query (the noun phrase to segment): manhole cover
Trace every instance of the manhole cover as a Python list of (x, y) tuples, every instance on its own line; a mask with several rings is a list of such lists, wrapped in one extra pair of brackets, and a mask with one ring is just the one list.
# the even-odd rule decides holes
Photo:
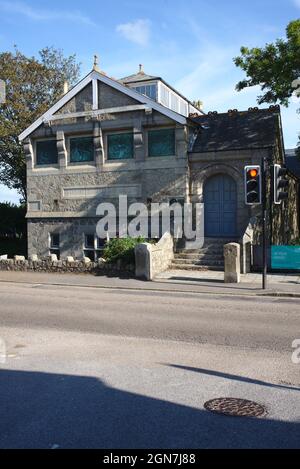
[(245, 399), (231, 398), (218, 398), (205, 402), (204, 407), (206, 410), (231, 416), (257, 417), (261, 417), (266, 415), (267, 413), (266, 409), (261, 405), (257, 403)]

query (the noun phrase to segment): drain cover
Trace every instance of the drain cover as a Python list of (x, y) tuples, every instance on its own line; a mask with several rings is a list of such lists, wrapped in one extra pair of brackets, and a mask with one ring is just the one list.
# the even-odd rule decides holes
[(261, 405), (252, 401), (247, 400), (243, 399), (234, 398), (230, 398), (218, 398), (205, 402), (204, 407), (206, 410), (231, 416), (257, 417), (264, 417), (267, 413), (266, 409)]

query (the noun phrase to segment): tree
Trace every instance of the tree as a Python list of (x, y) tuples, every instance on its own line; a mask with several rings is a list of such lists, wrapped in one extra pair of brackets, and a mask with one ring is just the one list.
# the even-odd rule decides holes
[(201, 109), (203, 106), (203, 102), (200, 100), (195, 100), (193, 102), (192, 100), (193, 107), (194, 105), (197, 109)]
[(275, 43), (266, 44), (264, 48), (252, 48), (242, 47), (240, 51), (242, 54), (234, 59), (234, 63), (246, 73), (247, 78), (239, 82), (235, 88), (239, 91), (247, 87), (259, 85), (263, 93), (257, 100), (259, 104), (266, 103), (279, 103), (287, 107), (290, 100), (295, 91), (295, 82), (300, 76), (300, 19), (289, 22), (286, 31), (286, 38), (276, 40)]
[(0, 182), (11, 188), (16, 189), (21, 195), (23, 200), (26, 200), (26, 168), (23, 147), (18, 140), (18, 135), (48, 109), (62, 95), (65, 81), (71, 86), (78, 80), (80, 72), (80, 65), (76, 63), (76, 55), (64, 57), (62, 50), (46, 47), (39, 52), (39, 58), (25, 56), (16, 48), (13, 52), (5, 52), (0, 54), (0, 78), (6, 82), (6, 102), (0, 106)]
[(18, 206), (9, 202), (0, 203), (0, 238), (2, 243), (5, 237), (16, 238), (26, 238), (26, 221), (25, 217), (26, 211), (26, 207), (24, 204)]

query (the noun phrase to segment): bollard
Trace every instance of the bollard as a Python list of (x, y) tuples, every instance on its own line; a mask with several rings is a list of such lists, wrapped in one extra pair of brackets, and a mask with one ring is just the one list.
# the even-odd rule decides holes
[(224, 283), (240, 283), (240, 245), (237, 243), (230, 243), (225, 245), (224, 246)]

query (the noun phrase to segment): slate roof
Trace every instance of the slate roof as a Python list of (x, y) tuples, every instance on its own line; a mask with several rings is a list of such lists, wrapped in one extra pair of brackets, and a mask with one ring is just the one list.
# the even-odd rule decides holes
[(198, 117), (192, 118), (192, 121), (200, 125), (200, 130), (192, 148), (191, 152), (195, 153), (215, 151), (234, 150), (243, 149), (260, 148), (270, 146), (274, 144), (278, 131), (278, 125), (280, 125), (280, 110), (277, 106), (270, 109), (259, 109), (244, 111), (243, 112), (211, 113)]
[[(149, 75), (142, 70), (135, 74), (119, 79), (118, 81), (124, 85), (129, 85), (133, 83), (141, 83), (145, 81), (145, 82), (153, 80), (154, 81), (160, 81), (173, 91), (179, 96), (187, 102), (194, 106), (195, 107), (192, 102), (172, 86), (166, 82), (162, 77)], [(202, 109), (198, 109), (199, 112), (203, 113)]]
[(138, 73), (137, 73), (120, 79), (119, 81), (124, 84), (126, 84), (138, 82), (153, 80), (160, 80), (161, 78), (154, 76), (149, 75), (143, 72), (143, 71)]
[(296, 155), (296, 149), (289, 149), (285, 151), (285, 164), (290, 173), (292, 174), (299, 179), (300, 179), (300, 157)]

